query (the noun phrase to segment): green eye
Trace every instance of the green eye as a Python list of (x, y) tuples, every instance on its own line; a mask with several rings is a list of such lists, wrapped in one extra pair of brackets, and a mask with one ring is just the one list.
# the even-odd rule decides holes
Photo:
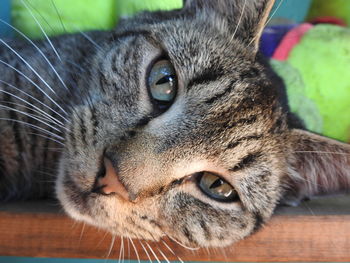
[(165, 104), (166, 105), (172, 102), (175, 97), (177, 90), (177, 81), (176, 74), (175, 70), (170, 61), (166, 60), (160, 60), (154, 64), (150, 72), (148, 79), (148, 85), (150, 93), (153, 99), (157, 102), (161, 104)]
[(223, 179), (220, 177), (212, 173), (208, 172), (202, 172), (198, 178), (198, 186), (203, 193), (212, 198), (218, 201), (225, 202), (231, 202), (238, 201), (239, 197), (237, 193), (233, 187)]

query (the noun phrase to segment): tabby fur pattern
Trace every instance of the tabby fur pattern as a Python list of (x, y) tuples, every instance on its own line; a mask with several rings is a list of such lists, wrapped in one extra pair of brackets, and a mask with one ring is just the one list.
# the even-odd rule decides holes
[[(274, 1), (267, 0), (186, 0), (182, 9), (173, 11), (145, 12), (124, 20), (112, 31), (65, 35), (33, 42), (26, 40), (0, 40), (0, 200), (44, 198), (56, 194), (66, 212), (72, 217), (125, 237), (155, 240), (168, 236), (186, 245), (206, 247), (228, 245), (258, 230), (271, 216), (277, 204), (301, 199), (311, 195), (348, 190), (350, 186), (350, 149), (349, 145), (302, 130), (297, 118), (290, 113), (283, 84), (258, 52), (259, 39)], [(152, 102), (147, 91), (146, 79), (151, 66), (161, 57), (167, 58), (175, 67), (178, 84), (176, 99), (165, 112), (160, 112)], [(219, 202), (202, 193), (191, 176), (206, 170), (219, 175), (233, 186), (239, 195), (239, 202)], [(102, 159), (106, 157), (110, 160), (129, 197), (124, 198), (117, 194), (103, 194), (93, 191), (97, 177), (106, 172)]]

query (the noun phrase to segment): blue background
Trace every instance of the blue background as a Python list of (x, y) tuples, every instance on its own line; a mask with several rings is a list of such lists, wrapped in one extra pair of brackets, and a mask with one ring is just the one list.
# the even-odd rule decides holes
[[(10, 22), (10, 0), (0, 0), (0, 18), (6, 21), (6, 22)], [(4, 24), (0, 22), (0, 37), (7, 36), (11, 33), (10, 32), (9, 27)]]

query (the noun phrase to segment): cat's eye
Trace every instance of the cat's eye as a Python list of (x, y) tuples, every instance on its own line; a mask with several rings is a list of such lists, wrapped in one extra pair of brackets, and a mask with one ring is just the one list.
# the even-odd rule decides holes
[(233, 187), (227, 182), (216, 174), (208, 172), (204, 172), (200, 173), (197, 180), (198, 180), (198, 186), (202, 192), (211, 198), (222, 202), (231, 202), (238, 201), (239, 197), (237, 193)]
[(158, 104), (163, 107), (168, 107), (173, 101), (176, 95), (177, 89), (177, 81), (175, 69), (172, 65), (169, 60), (160, 60), (153, 65), (147, 79), (150, 94), (154, 102)]

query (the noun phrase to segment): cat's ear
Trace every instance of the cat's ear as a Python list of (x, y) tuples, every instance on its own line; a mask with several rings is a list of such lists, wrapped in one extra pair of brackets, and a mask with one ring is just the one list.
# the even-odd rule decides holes
[(244, 41), (247, 45), (251, 45), (257, 50), (258, 50), (260, 38), (264, 28), (268, 20), (270, 12), (276, 0), (184, 0), (184, 9), (191, 9), (198, 12), (199, 11), (204, 10), (208, 12), (215, 12), (228, 21), (229, 26), (232, 34)]
[(307, 197), (313, 195), (343, 191), (349, 191), (350, 187), (350, 145), (302, 130), (295, 129), (291, 131), (292, 151), (289, 160), (289, 173), (287, 181), (290, 187), (289, 195), (295, 194), (299, 198)]

